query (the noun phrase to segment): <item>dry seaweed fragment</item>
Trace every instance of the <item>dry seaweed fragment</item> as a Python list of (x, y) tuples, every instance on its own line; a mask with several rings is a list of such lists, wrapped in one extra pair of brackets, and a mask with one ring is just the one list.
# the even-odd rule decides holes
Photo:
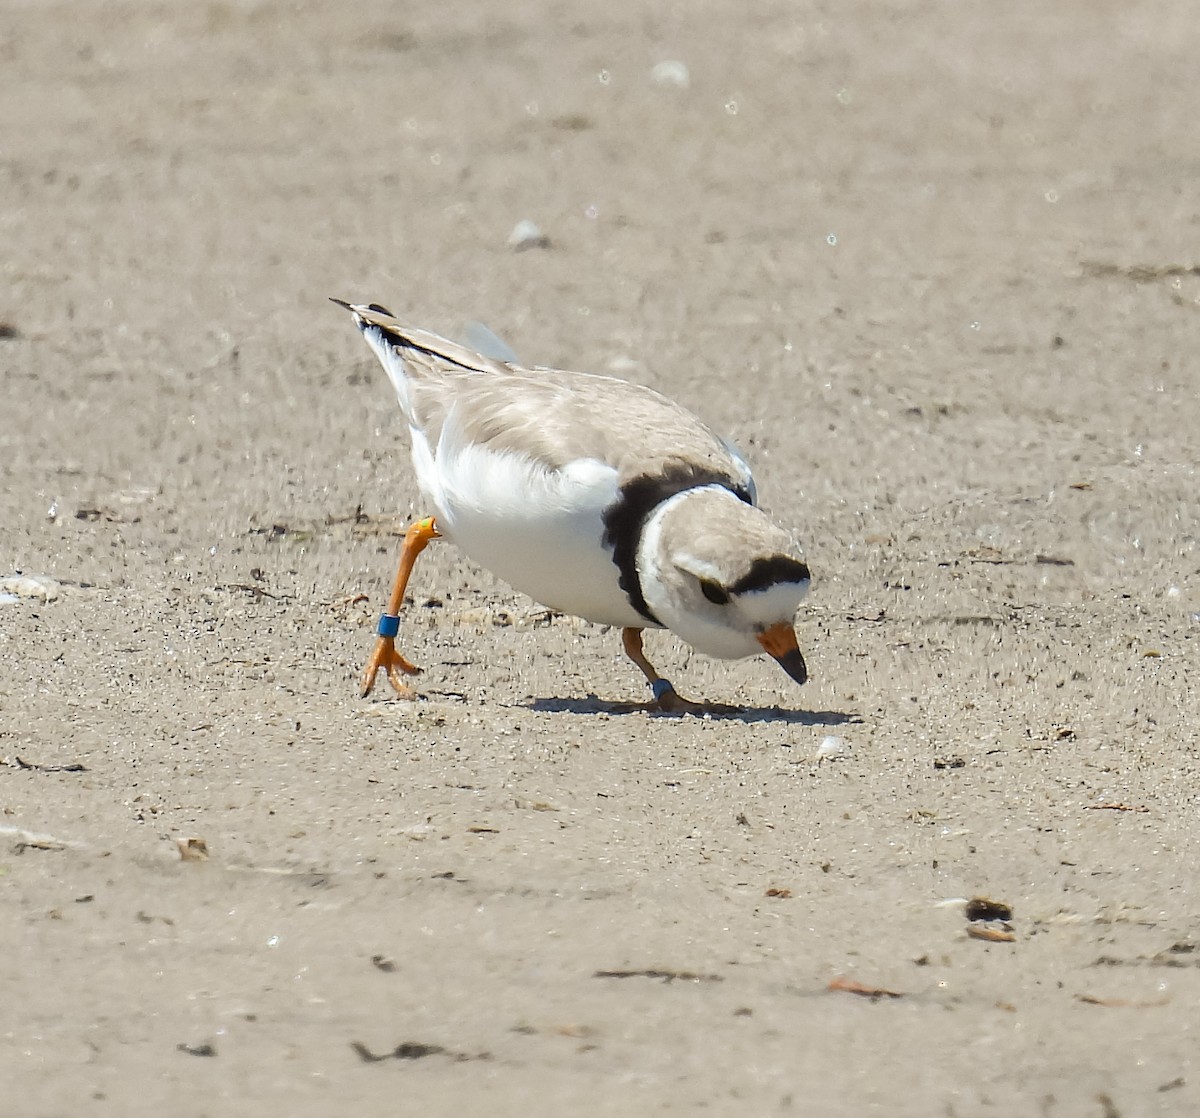
[(433, 1055), (445, 1053), (446, 1049), (442, 1046), (417, 1042), (403, 1042), (390, 1051), (382, 1054), (373, 1053), (366, 1045), (358, 1041), (352, 1041), (351, 1047), (363, 1061), (368, 1063), (381, 1062), (389, 1059), (414, 1060)]
[(844, 976), (837, 976), (830, 981), (827, 987), (828, 992), (843, 992), (878, 1000), (882, 998), (897, 999), (903, 997), (903, 993), (877, 986), (870, 986)]
[(439, 1045), (420, 1042), (402, 1042), (390, 1051), (379, 1054), (372, 1052), (363, 1042), (353, 1041), (349, 1045), (364, 1063), (375, 1063), (390, 1060), (410, 1061), (436, 1055), (444, 1055), (457, 1062), (477, 1060), (492, 1060), (492, 1053), (485, 1051), (474, 1053), (456, 1052)]
[(1167, 1005), (1171, 1001), (1167, 997), (1145, 1000), (1135, 1000), (1119, 998), (1105, 998), (1088, 994), (1077, 994), (1075, 999), (1082, 1003), (1112, 1008), (1153, 1008)]
[(47, 773), (56, 773), (60, 772), (69, 773), (88, 771), (82, 763), (71, 763), (64, 765), (50, 765), (27, 761), (19, 756), (14, 755), (13, 760), (15, 761), (16, 767), (24, 771), (35, 771)]
[(992, 927), (984, 924), (972, 923), (967, 926), (967, 933), (970, 937), (989, 942), (1015, 942), (1016, 938), (1015, 933), (1010, 926), (1006, 924), (999, 927)]
[(594, 972), (593, 978), (628, 978), (639, 977), (657, 979), (661, 979), (668, 983), (675, 980), (697, 982), (722, 982), (721, 976), (713, 974), (704, 974), (679, 970), (656, 968), (644, 968), (642, 969), (600, 970)]

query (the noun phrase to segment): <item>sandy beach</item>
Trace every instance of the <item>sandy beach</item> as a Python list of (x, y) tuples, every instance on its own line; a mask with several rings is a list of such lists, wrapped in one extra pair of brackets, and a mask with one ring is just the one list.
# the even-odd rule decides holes
[[(1191, 688), (1200, 671), (1200, 222), (1197, 200), (1200, 21), (1167, 2), (755, 4), (455, 4), (7, 0), (0, 27), (0, 1077), (11, 1116), (750, 1115), (1125, 1118), (1200, 1114), (1200, 702)], [(683, 693), (740, 708), (731, 717), (675, 718), (630, 708), (648, 697), (615, 632), (548, 612), (439, 543), (421, 558), (401, 645), (423, 669), (415, 702), (356, 689), (406, 525), (422, 508), (392, 387), (333, 297), (380, 304), (449, 337), (483, 321), (528, 363), (608, 373), (665, 391), (735, 440), (753, 462), (763, 505), (802, 539), (815, 581), (796, 626), (812, 678), (799, 689), (767, 658), (715, 662), (658, 633), (646, 645)], [(535, 222), (545, 241), (519, 251), (508, 239), (518, 221)]]

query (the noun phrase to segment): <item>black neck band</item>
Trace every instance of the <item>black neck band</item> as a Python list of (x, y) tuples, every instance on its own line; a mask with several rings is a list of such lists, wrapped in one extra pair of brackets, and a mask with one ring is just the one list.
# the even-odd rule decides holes
[(619, 571), (619, 584), (636, 610), (654, 626), (663, 627), (646, 602), (637, 568), (637, 554), (644, 527), (652, 512), (665, 501), (685, 491), (715, 485), (725, 488), (747, 504), (753, 504), (748, 488), (734, 485), (728, 475), (708, 467), (677, 463), (668, 466), (660, 473), (635, 477), (620, 487), (617, 501), (605, 512), (603, 543), (612, 550), (613, 560)]

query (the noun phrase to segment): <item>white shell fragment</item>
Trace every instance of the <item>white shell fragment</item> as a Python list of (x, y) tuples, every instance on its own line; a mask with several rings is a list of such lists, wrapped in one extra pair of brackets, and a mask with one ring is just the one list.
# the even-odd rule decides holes
[(549, 248), (550, 240), (537, 224), (528, 219), (521, 219), (514, 227), (507, 240), (508, 245), (518, 252), (533, 248)]
[(690, 84), (690, 74), (688, 68), (681, 60), (662, 60), (651, 69), (651, 77), (656, 85), (686, 89)]
[(28, 598), (48, 602), (55, 600), (60, 595), (60, 586), (54, 579), (41, 575), (15, 575), (0, 578), (0, 593), (13, 596), (2, 600), (13, 601), (19, 598)]
[(822, 740), (814, 756), (817, 761), (827, 760), (841, 756), (848, 750), (843, 738), (833, 735), (827, 735)]

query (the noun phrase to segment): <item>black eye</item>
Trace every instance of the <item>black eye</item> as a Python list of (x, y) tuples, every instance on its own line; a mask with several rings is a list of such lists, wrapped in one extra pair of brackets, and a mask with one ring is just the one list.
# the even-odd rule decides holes
[(701, 590), (705, 598), (714, 604), (721, 605), (727, 604), (730, 600), (729, 595), (723, 587), (716, 581), (709, 579), (701, 579), (700, 584)]

